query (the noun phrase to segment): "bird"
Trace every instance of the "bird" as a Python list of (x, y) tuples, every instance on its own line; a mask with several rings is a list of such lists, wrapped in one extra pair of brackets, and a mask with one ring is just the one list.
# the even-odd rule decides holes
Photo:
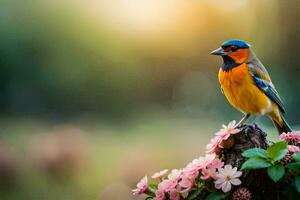
[(268, 72), (262, 63), (257, 57), (250, 44), (242, 40), (234, 39), (225, 41), (218, 49), (216, 49), (209, 54), (223, 57), (223, 63), (219, 70), (218, 77), (221, 86), (221, 90), (231, 105), (239, 111), (243, 113), (244, 117), (235, 126), (239, 127), (245, 123), (251, 116), (255, 116), (255, 119), (265, 115), (271, 119), (279, 134), (293, 131), (283, 116), (286, 112), (282, 101), (272, 81)]

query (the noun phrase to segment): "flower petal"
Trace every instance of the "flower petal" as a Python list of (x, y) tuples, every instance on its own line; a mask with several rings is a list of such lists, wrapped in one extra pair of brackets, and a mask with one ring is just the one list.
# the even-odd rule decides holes
[(231, 170), (227, 175), (231, 176), (232, 177), (237, 171), (237, 167), (232, 168)]
[(219, 172), (218, 175), (223, 174), (224, 174), (225, 170), (224, 172), (224, 168), (219, 168), (218, 171)]
[(215, 184), (219, 184), (217, 185), (224, 183), (225, 181), (225, 179), (219, 178), (221, 179), (217, 179), (215, 182)]
[(220, 184), (215, 184), (215, 188), (220, 189), (221, 189), (224, 183), (224, 182)]
[(227, 140), (230, 136), (230, 134), (227, 134), (223, 136), (223, 140)]
[(231, 186), (230, 182), (225, 182), (222, 186), (222, 190), (223, 192), (227, 192), (231, 190)]
[(238, 171), (231, 177), (236, 178), (237, 178), (241, 176), (242, 174), (242, 172)]
[(232, 170), (232, 166), (230, 165), (225, 165), (224, 168), (224, 173), (226, 174), (230, 174), (230, 173)]
[(234, 120), (230, 122), (227, 127), (229, 128), (233, 128), (235, 126), (236, 122), (235, 120)]
[(231, 132), (231, 134), (236, 134), (240, 132), (242, 130), (238, 129), (233, 129)]
[(240, 179), (234, 178), (236, 179), (231, 179), (230, 182), (231, 184), (236, 185), (240, 185), (241, 183)]

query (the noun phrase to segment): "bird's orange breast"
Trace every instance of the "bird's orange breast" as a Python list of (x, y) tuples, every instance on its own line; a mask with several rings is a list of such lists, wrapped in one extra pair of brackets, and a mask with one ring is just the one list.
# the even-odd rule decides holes
[(244, 63), (228, 71), (219, 70), (219, 81), (223, 90), (224, 94), (230, 103), (236, 108), (242, 112), (252, 114), (264, 114), (271, 108), (272, 104), (268, 97), (256, 86), (251, 75), (250, 76), (249, 70), (246, 64)]

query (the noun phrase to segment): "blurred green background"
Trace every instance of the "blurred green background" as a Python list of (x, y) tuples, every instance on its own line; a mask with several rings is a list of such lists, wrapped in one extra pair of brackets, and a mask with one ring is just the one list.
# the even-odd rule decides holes
[[(0, 0), (0, 194), (0, 199), (59, 200), (95, 199), (104, 200), (126, 200), (133, 199), (130, 191), (141, 177), (164, 168), (180, 168), (192, 159), (204, 154), (205, 145), (221, 125), (234, 119), (239, 120), (243, 115), (232, 108), (221, 93), (216, 75), (221, 62), (219, 58), (209, 56), (209, 52), (219, 46), (225, 39), (238, 38), (248, 41), (269, 71), (278, 90), (286, 105), (288, 122), (296, 128), (300, 114), (299, 110), (300, 100), (299, 64), (300, 28), (298, 20), (300, 16), (300, 1), (296, 0), (285, 1), (277, 0), (254, 1), (246, 0), (80, 0)], [(276, 131), (268, 119), (263, 118), (258, 123), (275, 139)]]

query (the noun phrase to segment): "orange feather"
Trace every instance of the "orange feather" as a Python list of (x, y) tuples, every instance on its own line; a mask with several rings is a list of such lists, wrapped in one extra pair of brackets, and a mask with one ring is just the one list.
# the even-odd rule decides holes
[(256, 86), (249, 72), (248, 66), (244, 63), (228, 71), (224, 71), (220, 68), (219, 75), (219, 80), (222, 88), (226, 97), (231, 104), (237, 109), (244, 113), (255, 114), (264, 114), (268, 111), (273, 107), (271, 102), (267, 96)]

